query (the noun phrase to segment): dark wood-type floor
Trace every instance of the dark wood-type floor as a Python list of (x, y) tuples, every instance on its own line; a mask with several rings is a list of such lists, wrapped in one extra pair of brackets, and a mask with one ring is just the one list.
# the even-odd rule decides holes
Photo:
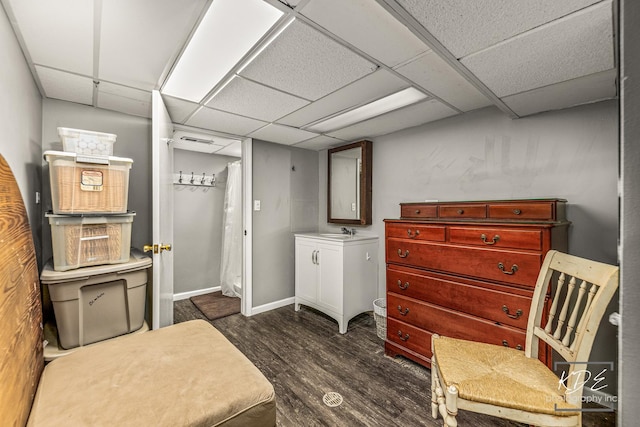
[[(339, 335), (337, 322), (314, 310), (304, 307), (298, 313), (291, 305), (247, 318), (239, 314), (215, 320), (210, 322), (249, 358), (273, 384), (277, 398), (277, 426), (441, 426), (443, 419), (432, 420), (430, 406), (430, 371), (402, 357), (393, 359), (384, 356), (383, 343), (377, 336), (372, 314), (362, 314), (350, 322), (347, 334)], [(480, 427), (485, 426), (523, 426), (502, 419), (460, 411), (458, 421), (460, 426)], [(174, 303), (174, 323), (198, 318), (208, 320), (188, 299)], [(590, 413), (583, 416), (583, 426), (615, 426), (615, 415), (611, 413)], [(326, 392), (339, 392), (344, 400), (340, 406), (328, 407), (322, 401)]]

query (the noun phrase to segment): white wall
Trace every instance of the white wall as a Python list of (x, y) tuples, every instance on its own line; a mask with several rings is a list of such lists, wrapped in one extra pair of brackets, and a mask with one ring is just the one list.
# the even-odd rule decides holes
[[(43, 103), (42, 131), (43, 137), (41, 153), (48, 150), (62, 150), (62, 145), (56, 127), (68, 127), (116, 134), (117, 138), (114, 147), (114, 156), (131, 158), (133, 162), (129, 179), (128, 210), (136, 212), (132, 227), (131, 246), (142, 250), (143, 245), (152, 243), (151, 223), (151, 123), (149, 119), (58, 100), (45, 99)], [(45, 211), (51, 209), (51, 201), (48, 165), (43, 160), (43, 207)], [(42, 249), (45, 261), (52, 256), (50, 229), (47, 220), (43, 226), (43, 242)]]
[(0, 68), (0, 127), (4, 136), (0, 140), (0, 153), (7, 161), (13, 172), (23, 197), (31, 226), (39, 262), (41, 262), (40, 240), (41, 230), (40, 220), (41, 214), (40, 205), (36, 205), (36, 192), (40, 192), (41, 182), (42, 99), (4, 10), (0, 6), (0, 52), (2, 52), (2, 64)]
[(184, 182), (188, 182), (193, 171), (196, 179), (201, 178), (203, 171), (208, 177), (215, 172), (218, 183), (216, 187), (174, 186), (174, 239), (173, 243), (174, 259), (174, 294), (187, 293), (213, 287), (220, 286), (220, 263), (221, 259), (224, 199), (227, 177), (227, 163), (239, 160), (239, 158), (174, 149), (174, 172), (183, 171)]
[(317, 231), (318, 205), (318, 152), (260, 141), (253, 140), (253, 199), (261, 201), (261, 211), (253, 211), (253, 282), (252, 305), (256, 307), (294, 297), (294, 232)]

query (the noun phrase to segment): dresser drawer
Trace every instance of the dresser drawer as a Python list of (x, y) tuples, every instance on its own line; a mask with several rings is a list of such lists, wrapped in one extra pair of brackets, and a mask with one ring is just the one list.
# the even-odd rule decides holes
[(524, 348), (526, 331), (505, 326), (483, 319), (443, 307), (400, 296), (389, 294), (387, 298), (387, 304), (388, 318), (393, 318), (422, 329), (448, 336), (476, 341), (507, 345), (514, 347), (518, 345)]
[(487, 217), (486, 204), (453, 204), (451, 205), (441, 205), (438, 212), (439, 218), (446, 219), (454, 218), (463, 219), (467, 219), (471, 218), (478, 219)]
[(454, 279), (448, 280), (432, 276), (427, 272), (419, 272), (418, 270), (414, 273), (399, 270), (389, 267), (387, 271), (387, 305), (389, 311), (402, 316), (403, 308), (397, 308), (403, 304), (396, 302), (397, 297), (411, 298), (465, 313), (526, 330), (531, 302), (531, 296), (516, 295), (506, 286), (495, 285), (490, 289), (459, 282)]
[(517, 249), (538, 250), (542, 250), (542, 232), (540, 229), (532, 230), (495, 228), (485, 227), (481, 228), (461, 227), (450, 226), (449, 231), (449, 239), (451, 243), (464, 244), (482, 246), (490, 246), (498, 248), (510, 248)]
[(437, 218), (438, 212), (437, 205), (422, 204), (412, 203), (414, 204), (401, 204), (401, 218)]
[(488, 208), (489, 218), (498, 219), (531, 220), (554, 220), (555, 218), (554, 212), (555, 202), (551, 201), (542, 201), (538, 202), (533, 202), (511, 203), (502, 204), (498, 203), (492, 203), (488, 204)]
[(399, 345), (422, 355), (430, 359), (432, 355), (431, 346), (431, 339), (432, 333), (423, 329), (410, 325), (392, 318), (387, 318), (387, 340), (391, 341)]
[(417, 240), (425, 240), (443, 242), (445, 241), (445, 233), (446, 227), (439, 225), (424, 225), (413, 223), (387, 223), (385, 227), (386, 237), (403, 238), (407, 238)]
[(398, 239), (388, 238), (386, 246), (386, 262), (415, 267), (419, 267), (466, 276), (519, 285), (534, 288), (542, 261), (542, 254), (519, 251), (456, 246), (427, 242), (410, 241), (406, 239)]

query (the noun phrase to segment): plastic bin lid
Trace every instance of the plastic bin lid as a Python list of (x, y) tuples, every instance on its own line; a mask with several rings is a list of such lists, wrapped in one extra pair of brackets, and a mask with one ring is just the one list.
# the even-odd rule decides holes
[(46, 264), (40, 276), (41, 284), (54, 284), (75, 281), (81, 278), (94, 276), (116, 272), (121, 273), (149, 268), (152, 264), (152, 259), (142, 253), (138, 250), (132, 248), (129, 261), (125, 263), (103, 265), (79, 268), (74, 270), (64, 271), (54, 271), (51, 260)]
[(45, 160), (49, 162), (49, 156), (54, 157), (65, 157), (69, 160), (75, 160), (79, 162), (99, 163), (105, 163), (104, 160), (108, 160), (108, 162), (133, 163), (133, 161), (131, 158), (127, 158), (114, 156), (101, 156), (97, 155), (93, 156), (78, 154), (74, 152), (57, 151), (53, 150), (46, 150), (43, 154)]

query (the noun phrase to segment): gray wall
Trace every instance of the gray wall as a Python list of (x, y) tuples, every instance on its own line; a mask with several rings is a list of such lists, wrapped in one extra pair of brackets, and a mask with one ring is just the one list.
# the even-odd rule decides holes
[(3, 8), (0, 5), (0, 52), (2, 52), (2, 64), (0, 68), (0, 128), (4, 134), (0, 142), (0, 152), (11, 168), (19, 186), (28, 214), (39, 262), (41, 257), (40, 244), (41, 227), (40, 222), (41, 212), (40, 205), (36, 205), (36, 192), (40, 191), (41, 179), (42, 99)]
[(194, 171), (197, 180), (204, 172), (208, 177), (215, 172), (218, 183), (216, 187), (174, 186), (174, 238), (173, 242), (174, 262), (174, 294), (189, 292), (220, 286), (220, 271), (224, 199), (227, 177), (227, 163), (239, 160), (239, 158), (174, 149), (174, 172), (182, 171), (186, 183)]
[[(569, 230), (569, 253), (617, 265), (618, 212), (617, 182), (618, 174), (618, 109), (614, 100), (513, 120), (494, 108), (488, 108), (374, 139), (373, 148), (373, 225), (365, 228), (381, 237), (379, 255), (379, 296), (385, 293), (384, 218), (399, 218), (399, 202), (429, 200), (466, 200), (557, 197), (568, 199), (567, 215), (572, 224)], [(617, 361), (617, 329), (607, 322), (608, 315), (617, 309), (617, 301), (609, 307), (598, 334), (591, 360)], [(326, 150), (320, 156), (320, 193), (326, 198)], [(603, 391), (616, 395), (616, 373), (609, 373), (606, 380), (609, 387)], [(331, 228), (326, 223), (326, 199), (321, 207), (321, 228)]]
[[(132, 228), (131, 246), (141, 250), (143, 245), (152, 243), (151, 204), (151, 123), (149, 119), (129, 115), (64, 101), (45, 99), (43, 103), (42, 132), (42, 152), (49, 150), (62, 150), (62, 144), (58, 135), (57, 127), (75, 128), (116, 134), (117, 138), (114, 147), (114, 156), (131, 158), (133, 162), (129, 179), (128, 210), (136, 212)], [(43, 159), (43, 211), (51, 210), (51, 197), (47, 163)], [(46, 262), (52, 255), (50, 230), (48, 222), (43, 217), (43, 241), (42, 250)]]
[(317, 231), (318, 205), (318, 152), (254, 140), (252, 157), (253, 161), (253, 199), (261, 201), (261, 211), (253, 211), (253, 278), (252, 306), (256, 307), (294, 296), (294, 232)]
[(621, 147), (622, 159), (621, 163), (622, 189), (621, 220), (622, 227), (621, 286), (621, 308), (622, 322), (620, 328), (620, 363), (618, 372), (620, 381), (620, 397), (618, 425), (623, 426), (637, 424), (640, 417), (640, 380), (640, 365), (637, 361), (640, 350), (638, 335), (640, 328), (640, 293), (637, 288), (640, 281), (640, 271), (638, 267), (640, 256), (640, 197), (640, 143), (640, 83), (640, 58), (637, 54), (640, 50), (640, 34), (637, 29), (640, 22), (640, 3), (636, 0), (621, 0), (621, 7), (621, 94), (621, 108), (622, 112), (621, 131)]

